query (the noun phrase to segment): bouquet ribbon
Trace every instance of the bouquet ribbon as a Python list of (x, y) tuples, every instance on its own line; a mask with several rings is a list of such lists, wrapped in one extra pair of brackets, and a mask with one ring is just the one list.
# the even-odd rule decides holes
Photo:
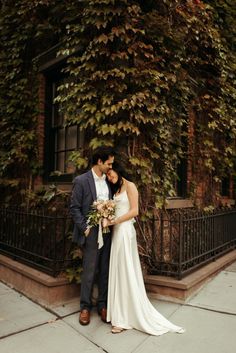
[(100, 219), (99, 222), (98, 238), (98, 249), (102, 248), (103, 244), (104, 244), (103, 239), (102, 224), (102, 219)]

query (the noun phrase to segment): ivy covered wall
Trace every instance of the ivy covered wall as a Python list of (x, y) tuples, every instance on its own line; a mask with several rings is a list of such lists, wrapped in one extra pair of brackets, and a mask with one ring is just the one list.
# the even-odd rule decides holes
[(0, 19), (0, 185), (2, 198), (17, 195), (22, 201), (33, 188), (35, 176), (43, 172), (43, 166), (38, 159), (37, 136), (38, 99), (37, 62), (34, 58), (57, 43), (61, 43), (60, 54), (68, 57), (65, 72), (68, 80), (59, 88), (57, 100), (66, 117), (67, 124), (78, 124), (81, 130), (89, 131), (89, 148), (93, 149), (102, 144), (114, 145), (129, 169), (133, 171), (143, 197), (142, 212), (147, 215), (149, 206), (162, 208), (167, 196), (174, 195), (174, 186), (177, 165), (182, 158), (187, 158), (191, 181), (188, 186), (188, 196), (196, 200), (198, 187), (204, 175), (205, 191), (201, 205), (208, 206), (215, 202), (212, 185), (218, 185), (224, 176), (235, 174), (235, 137), (236, 133), (235, 110), (236, 95), (235, 76), (235, 9), (233, 0), (214, 0), (210, 1), (190, 0), (131, 1), (123, 0), (50, 0), (15, 0), (1, 1)]

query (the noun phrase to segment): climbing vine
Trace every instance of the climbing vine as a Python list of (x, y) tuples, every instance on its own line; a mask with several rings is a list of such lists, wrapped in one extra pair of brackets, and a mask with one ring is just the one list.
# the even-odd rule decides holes
[(189, 157), (189, 141), (188, 137), (190, 125), (195, 130), (191, 142), (191, 156), (189, 168), (195, 176), (200, 168), (216, 183), (235, 169), (235, 37), (234, 33), (235, 15), (233, 1), (215, 0), (208, 1), (192, 0), (129, 1), (125, 0), (70, 0), (62, 1), (32, 0), (12, 1), (1, 1), (0, 18), (0, 141), (0, 180), (1, 190), (11, 189), (23, 196), (26, 189), (33, 189), (33, 178), (43, 170), (37, 159), (37, 122), (38, 108), (37, 63), (33, 58), (57, 43), (61, 43), (60, 54), (68, 58), (64, 73), (67, 78), (59, 89), (57, 100), (66, 117), (66, 124), (76, 124), (89, 136), (87, 148), (93, 149), (102, 144), (114, 145), (126, 166), (133, 173), (143, 195), (143, 214), (148, 214), (148, 206), (162, 207), (167, 196), (176, 195), (174, 186), (177, 175), (177, 166), (181, 159)]
[(66, 15), (68, 23), (70, 19), (70, 14), (73, 9), (69, 0), (62, 6), (60, 1), (37, 0), (27, 1), (29, 0), (10, 1), (1, 1), (0, 16), (0, 142), (0, 179), (1, 197), (6, 200), (10, 200), (16, 196), (19, 202), (32, 190), (34, 177), (41, 173), (43, 167), (38, 160), (38, 154), (37, 117), (39, 113), (37, 74), (38, 67), (33, 59), (39, 54), (57, 43), (63, 30), (63, 6), (68, 6)]
[[(61, 103), (68, 124), (78, 124), (82, 130), (93, 132), (89, 147), (94, 148), (101, 144), (110, 144), (115, 146), (120, 155), (124, 154), (126, 167), (135, 171), (136, 180), (145, 193), (156, 197), (152, 202), (157, 207), (162, 207), (167, 195), (174, 195), (175, 191), (173, 187), (178, 163), (188, 152), (188, 146), (182, 142), (186, 140), (189, 124), (189, 113), (193, 112), (194, 138), (194, 150), (191, 168), (196, 172), (200, 167), (203, 173), (210, 173), (216, 182), (220, 180), (223, 174), (233, 169), (233, 157), (235, 153), (235, 89), (233, 67), (227, 64), (232, 57), (229, 45), (223, 38), (214, 9), (200, 1), (149, 1), (144, 4), (140, 1), (82, 1), (83, 7), (81, 22), (68, 25), (63, 49), (60, 54), (69, 56), (65, 70), (68, 78), (60, 88), (57, 101)], [(150, 204), (150, 198), (145, 198)]]

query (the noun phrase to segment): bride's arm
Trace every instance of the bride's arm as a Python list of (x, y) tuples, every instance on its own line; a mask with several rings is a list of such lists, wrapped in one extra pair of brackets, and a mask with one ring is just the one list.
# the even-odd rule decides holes
[(137, 216), (139, 212), (138, 207), (138, 191), (134, 183), (130, 182), (128, 182), (127, 185), (127, 189), (126, 189), (130, 205), (130, 207), (129, 211), (125, 214), (115, 219), (112, 223), (113, 224), (118, 224), (133, 218)]

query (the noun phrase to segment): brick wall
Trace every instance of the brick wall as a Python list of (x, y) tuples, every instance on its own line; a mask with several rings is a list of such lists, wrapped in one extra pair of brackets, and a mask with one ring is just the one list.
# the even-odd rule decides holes
[(229, 197), (223, 197), (220, 195), (221, 189), (221, 182), (215, 182), (210, 173), (208, 173), (202, 164), (204, 162), (196, 158), (195, 141), (194, 133), (195, 127), (195, 117), (194, 112), (190, 110), (189, 112), (188, 139), (188, 153), (187, 176), (187, 192), (191, 197), (194, 204), (198, 206), (213, 205), (215, 206), (228, 205), (233, 203), (234, 193), (234, 187), (233, 178), (230, 179), (230, 184)]

